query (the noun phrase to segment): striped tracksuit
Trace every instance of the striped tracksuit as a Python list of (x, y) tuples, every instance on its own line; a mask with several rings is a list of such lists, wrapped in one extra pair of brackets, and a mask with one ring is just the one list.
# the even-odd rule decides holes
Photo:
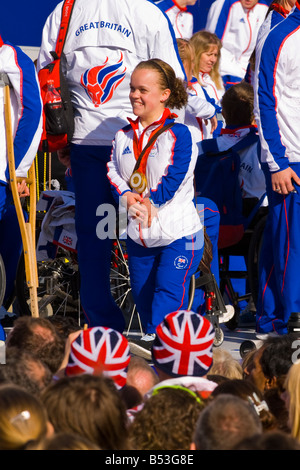
[(300, 58), (299, 53), (300, 29), (300, 6), (297, 2), (293, 12), (270, 31), (262, 47), (260, 59), (257, 63), (254, 84), (257, 102), (255, 110), (263, 150), (262, 157), (265, 168), (269, 205), (269, 214), (265, 231), (260, 265), (260, 289), (257, 310), (257, 331), (267, 333), (273, 331), (283, 334), (287, 332), (287, 322), (291, 312), (300, 312), (300, 279), (299, 274), (300, 252), (299, 234), (300, 226), (300, 188), (295, 185), (295, 191), (287, 195), (281, 195), (271, 190), (271, 174), (291, 167), (300, 176), (300, 118), (299, 114), (300, 96)]
[[(9, 79), (10, 85), (11, 114), (16, 176), (20, 177), (27, 177), (27, 172), (37, 152), (42, 132), (42, 106), (37, 76), (33, 62), (21, 49), (4, 40), (0, 36), (0, 73), (6, 73)], [(9, 185), (9, 172), (7, 156), (7, 148), (5, 136), (4, 95), (4, 88), (0, 86), (0, 131), (1, 135), (0, 154), (0, 252), (3, 258), (6, 270), (6, 290), (4, 302), (12, 295), (17, 265), (22, 248), (22, 243), (18, 221), (13, 203), (12, 195)]]

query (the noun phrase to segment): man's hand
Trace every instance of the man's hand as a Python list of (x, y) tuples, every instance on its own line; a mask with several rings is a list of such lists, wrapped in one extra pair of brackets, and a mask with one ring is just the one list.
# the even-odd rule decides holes
[(22, 180), (21, 183), (17, 183), (17, 188), (19, 195), (20, 198), (29, 196), (30, 195), (29, 188), (27, 185), (26, 180)]
[(286, 195), (295, 190), (294, 183), (298, 185), (300, 185), (300, 179), (291, 167), (287, 168), (287, 169), (280, 171), (276, 173), (272, 173), (271, 177), (272, 185), (272, 189), (279, 194)]
[(207, 125), (209, 120), (210, 120), (211, 124), (211, 134), (213, 134), (213, 133), (216, 129), (218, 125), (217, 117), (215, 116), (211, 117), (213, 118), (207, 119), (204, 120), (205, 124), (206, 125)]

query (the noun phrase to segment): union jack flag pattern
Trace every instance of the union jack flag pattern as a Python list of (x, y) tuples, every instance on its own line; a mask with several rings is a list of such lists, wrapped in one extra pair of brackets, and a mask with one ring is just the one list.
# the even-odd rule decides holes
[(127, 339), (120, 333), (110, 328), (104, 327), (94, 327), (82, 331), (78, 337), (72, 342), (71, 347), (68, 364), (66, 368), (66, 375), (70, 376), (84, 374), (98, 375), (102, 374), (111, 378), (115, 383), (117, 388), (121, 388), (126, 384), (127, 374), (127, 369), (130, 359), (129, 345)]
[(206, 374), (212, 365), (212, 348), (215, 334), (212, 324), (204, 317), (194, 312), (183, 310), (168, 314), (156, 329), (156, 337), (153, 344), (152, 351), (152, 356), (154, 364), (159, 368), (171, 376), (189, 376), (200, 377)]

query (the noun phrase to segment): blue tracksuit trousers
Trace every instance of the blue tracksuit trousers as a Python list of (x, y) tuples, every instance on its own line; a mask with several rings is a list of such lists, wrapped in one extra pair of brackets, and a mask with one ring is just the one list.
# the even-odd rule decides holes
[(0, 253), (2, 256), (6, 273), (6, 289), (3, 303), (10, 299), (13, 293), (19, 259), (22, 252), (22, 239), (17, 216), (13, 201), (12, 194), (8, 186), (0, 183)]
[[(260, 259), (260, 280), (257, 310), (257, 331), (261, 333), (267, 333), (274, 331), (280, 334), (286, 334), (288, 320), (292, 312), (300, 312), (300, 240), (299, 236), (300, 230), (300, 187), (295, 186), (296, 192), (285, 196), (272, 191), (270, 172), (265, 169), (269, 207), (269, 212), (265, 229)], [(300, 176), (300, 163), (289, 165)]]
[(196, 270), (201, 260), (203, 251), (203, 230), (191, 237), (185, 237), (177, 240), (166, 246), (147, 248), (136, 243), (128, 237), (127, 240), (127, 247), (129, 258), (129, 266), (131, 281), (132, 292), (141, 320), (143, 328), (146, 333), (154, 333), (157, 326), (164, 318), (167, 314), (180, 309), (184, 309), (188, 306), (190, 278)]
[(81, 284), (80, 289), (81, 301), (86, 319), (89, 327), (98, 326), (106, 326), (123, 333), (125, 322), (122, 312), (113, 300), (110, 289), (110, 268), (112, 241), (112, 232), (108, 233), (106, 237), (100, 238), (97, 232), (97, 225), (107, 217), (105, 210), (102, 215), (96, 215), (102, 212), (100, 206), (106, 204), (108, 209), (111, 207), (113, 212), (115, 205), (107, 175), (107, 169), (106, 165), (110, 157), (111, 147), (78, 145), (71, 144), (71, 164), (75, 196), (75, 225), (78, 238), (78, 258)]

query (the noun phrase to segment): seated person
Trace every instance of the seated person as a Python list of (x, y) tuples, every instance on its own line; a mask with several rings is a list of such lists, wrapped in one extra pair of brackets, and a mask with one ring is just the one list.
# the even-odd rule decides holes
[[(266, 194), (266, 186), (264, 174), (260, 162), (260, 145), (253, 113), (254, 92), (252, 86), (245, 81), (233, 86), (226, 91), (222, 100), (222, 113), (227, 126), (221, 130), (221, 135), (213, 139), (207, 139), (198, 143), (199, 155), (195, 170), (195, 181), (196, 191), (203, 197), (212, 198), (217, 205), (220, 212), (220, 221), (218, 247), (220, 248), (233, 245), (241, 239), (245, 229), (244, 224), (259, 217), (267, 210), (268, 202)], [(203, 186), (208, 180), (204, 169), (205, 161), (208, 168), (211, 163), (204, 159), (206, 153), (216, 154), (216, 157), (236, 145), (240, 147), (236, 150), (239, 157), (239, 165), (236, 184), (235, 188), (230, 187), (231, 191), (227, 191), (227, 187), (221, 189), (219, 183), (206, 185), (206, 190)], [(224, 210), (223, 205), (233, 202), (231, 196), (221, 205), (219, 199), (223, 199), (224, 191), (238, 195), (239, 187), (241, 191), (241, 212), (239, 220), (243, 222), (240, 226), (232, 227), (226, 219), (230, 211)], [(232, 182), (226, 179), (223, 184), (229, 187)]]
[[(199, 152), (199, 156), (195, 172), (196, 188), (197, 186), (197, 173), (201, 171), (201, 154), (210, 151), (215, 153), (220, 152), (224, 152), (251, 135), (257, 136), (257, 127), (255, 123), (253, 112), (254, 93), (251, 85), (245, 82), (242, 82), (228, 89), (224, 95), (222, 101), (222, 113), (226, 123), (226, 127), (221, 130), (221, 135), (213, 139), (209, 139), (198, 144)], [(261, 168), (260, 160), (259, 139), (253, 137), (253, 143), (238, 152), (240, 157), (240, 165), (238, 177), (243, 199), (243, 211), (245, 216), (249, 215), (252, 208), (261, 200), (261, 206), (267, 206), (266, 187), (264, 174)]]

